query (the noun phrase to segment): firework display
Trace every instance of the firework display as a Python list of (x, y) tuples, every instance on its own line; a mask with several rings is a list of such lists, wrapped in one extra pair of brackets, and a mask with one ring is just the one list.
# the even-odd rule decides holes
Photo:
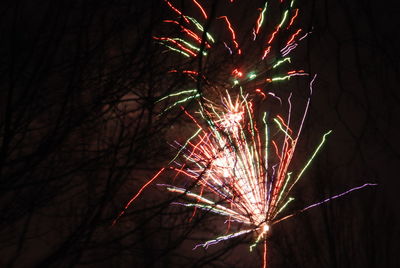
[[(186, 60), (180, 67), (170, 70), (171, 75), (183, 75), (189, 78), (192, 87), (161, 96), (157, 102), (165, 105), (164, 114), (176, 109), (183, 112), (193, 128), (193, 133), (184, 141), (171, 141), (176, 153), (167, 165), (160, 170), (134, 195), (120, 215), (142, 194), (143, 190), (168, 170), (174, 173), (173, 177), (183, 178), (186, 182), (183, 186), (175, 183), (157, 185), (182, 197), (171, 204), (193, 208), (193, 215), (197, 210), (201, 210), (221, 215), (226, 222), (239, 222), (243, 228), (236, 232), (229, 233), (195, 245), (194, 249), (201, 247), (206, 248), (219, 242), (250, 233), (256, 234), (253, 242), (249, 247), (251, 252), (259, 243), (263, 244), (263, 267), (267, 266), (267, 232), (276, 224), (306, 210), (372, 184), (368, 183), (306, 207), (294, 213), (287, 214), (285, 208), (295, 199), (290, 196), (292, 189), (302, 177), (323, 146), (331, 130), (325, 132), (319, 141), (315, 141), (315, 150), (309, 153), (309, 159), (297, 160), (303, 164), (302, 168), (293, 170), (292, 163), (309, 108), (315, 77), (295, 68), (288, 69), (291, 63), (290, 54), (309, 33), (298, 26), (299, 9), (295, 7), (294, 1), (277, 0), (264, 2), (254, 11), (257, 15), (246, 40), (242, 42), (229, 16), (220, 16), (208, 11), (209, 7), (204, 7), (204, 1), (196, 0), (189, 1), (191, 5), (190, 12), (186, 12), (173, 1), (164, 0), (165, 4), (174, 16), (173, 19), (164, 20), (164, 24), (179, 31), (179, 36), (153, 36), (154, 41)], [(306, 76), (309, 81), (308, 96), (300, 112), (296, 112), (296, 120), (293, 120), (292, 94), (283, 94), (273, 89), (273, 85), (296, 76)], [(214, 70), (205, 66), (204, 62), (211, 59), (214, 50), (221, 57), (233, 59), (223, 70), (226, 80), (215, 84), (213, 76), (208, 74)], [(273, 99), (286, 109), (278, 113), (272, 112), (268, 105), (268, 99)], [(227, 39), (220, 39), (214, 36), (211, 29), (215, 25), (222, 28)], [(275, 22), (266, 23), (270, 9), (282, 11), (278, 14), (274, 14)], [(259, 49), (253, 49), (249, 43), (253, 42)], [(226, 1), (228, 6), (233, 1)]]

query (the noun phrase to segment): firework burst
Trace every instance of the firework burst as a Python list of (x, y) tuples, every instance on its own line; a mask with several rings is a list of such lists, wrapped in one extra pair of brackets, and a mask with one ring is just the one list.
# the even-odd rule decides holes
[[(292, 170), (292, 162), (309, 107), (315, 75), (310, 81), (309, 96), (301, 113), (299, 123), (291, 122), (292, 112), (291, 93), (288, 98), (283, 98), (267, 89), (271, 84), (290, 79), (295, 76), (308, 76), (303, 70), (279, 71), (282, 66), (292, 63), (289, 55), (308, 34), (295, 25), (300, 10), (294, 7), (294, 1), (276, 1), (283, 11), (281, 15), (270, 33), (262, 32), (270, 3), (265, 1), (259, 8), (257, 18), (251, 30), (251, 41), (261, 40), (262, 47), (257, 54), (258, 60), (247, 65), (242, 56), (250, 54), (246, 46), (240, 43), (234, 27), (228, 16), (216, 16), (208, 14), (200, 1), (192, 0), (193, 7), (200, 15), (200, 20), (185, 14), (171, 1), (163, 0), (168, 7), (177, 18), (163, 21), (181, 32), (179, 37), (161, 36), (154, 36), (154, 40), (171, 51), (189, 59), (184, 68), (172, 69), (170, 73), (189, 76), (195, 86), (191, 89), (187, 89), (167, 94), (159, 99), (159, 103), (168, 101), (163, 113), (176, 109), (182, 110), (190, 120), (195, 129), (192, 135), (184, 142), (174, 141), (173, 146), (178, 151), (174, 158), (140, 189), (138, 193), (129, 201), (119, 217), (143, 191), (148, 186), (167, 170), (174, 171), (174, 177), (179, 176), (190, 182), (190, 186), (181, 187), (176, 185), (157, 184), (171, 192), (181, 195), (186, 201), (172, 203), (193, 208), (193, 216), (199, 209), (226, 217), (226, 222), (238, 222), (247, 227), (236, 232), (221, 236), (197, 245), (193, 248), (206, 247), (230, 239), (250, 233), (255, 233), (254, 243), (250, 245), (250, 252), (258, 243), (263, 242), (263, 267), (267, 265), (267, 234), (272, 226), (306, 210), (356, 190), (373, 184), (365, 184), (324, 200), (291, 214), (285, 214), (285, 208), (295, 199), (290, 196), (291, 190), (301, 178), (322, 147), (331, 131), (322, 135), (321, 141), (315, 143), (316, 148), (300, 170)], [(209, 57), (210, 51), (218, 50), (221, 43), (227, 57), (231, 57), (242, 64), (242, 69), (229, 65), (224, 72), (229, 74), (229, 82), (217, 87), (209, 78), (210, 70), (202, 65), (202, 59)], [(264, 111), (255, 105), (254, 98), (260, 98), (265, 101), (269, 97), (276, 98), (282, 106), (285, 102), (289, 108), (285, 113), (272, 116), (268, 109)], [(223, 24), (230, 39), (224, 41), (218, 40), (211, 35), (209, 29), (212, 22)], [(198, 109), (194, 112), (190, 111), (188, 103), (198, 102)], [(280, 72), (282, 75), (271, 75)], [(251, 70), (246, 72), (240, 70)]]
[[(193, 181), (192, 187), (184, 188), (171, 185), (164, 185), (169, 191), (183, 195), (193, 202), (174, 202), (173, 204), (200, 209), (227, 217), (227, 220), (241, 223), (249, 228), (244, 230), (216, 238), (196, 246), (206, 247), (228, 239), (252, 232), (256, 233), (257, 237), (250, 250), (264, 238), (272, 225), (281, 220), (280, 215), (288, 204), (295, 199), (288, 195), (293, 186), (298, 182), (313, 159), (321, 148), (329, 131), (323, 136), (322, 140), (303, 169), (294, 175), (289, 169), (307, 112), (309, 104), (309, 99), (303, 114), (303, 119), (295, 132), (290, 126), (290, 114), (286, 120), (280, 115), (269, 119), (267, 113), (263, 111), (261, 121), (256, 118), (252, 101), (241, 92), (233, 98), (228, 92), (222, 99), (219, 105), (206, 100), (197, 113), (199, 119), (185, 111), (188, 116), (198, 128), (190, 139), (183, 144), (177, 143), (178, 153), (171, 163), (170, 169), (183, 176)], [(213, 196), (211, 199), (204, 196)], [(275, 133), (273, 139), (271, 133)]]

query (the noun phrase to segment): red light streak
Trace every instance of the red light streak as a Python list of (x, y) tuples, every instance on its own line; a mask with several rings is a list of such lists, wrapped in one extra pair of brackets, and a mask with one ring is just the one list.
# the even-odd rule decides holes
[(232, 73), (233, 76), (234, 74), (234, 77), (239, 77), (239, 78), (243, 77), (243, 73), (237, 69), (234, 69)]
[(275, 31), (272, 33), (270, 38), (267, 43), (269, 45), (272, 43), (275, 37), (275, 36), (279, 30), (281, 28), (277, 27)]
[(223, 19), (224, 19), (227, 24), (228, 28), (231, 33), (232, 37), (232, 40), (234, 44), (238, 54), (241, 54), (241, 50), (239, 49), (239, 45), (236, 40), (236, 34), (227, 16), (222, 16), (218, 18)]
[[(202, 38), (197, 35), (197, 34), (181, 25), (180, 23), (174, 20), (164, 20), (163, 22), (169, 23), (173, 23), (179, 26), (183, 32), (184, 32), (194, 39), (197, 43), (201, 44), (202, 42)], [(208, 42), (204, 42), (206, 47), (209, 48), (211, 48), (210, 44)]]
[(263, 268), (266, 268), (267, 266), (267, 240), (264, 240), (263, 247), (264, 247), (263, 254)]
[(288, 26), (287, 25), (287, 29), (291, 27), (294, 22), (295, 19), (297, 18), (299, 9), (296, 9), (295, 12), (294, 16), (292, 17)]
[(172, 5), (168, 0), (164, 0), (170, 8), (182, 17), (185, 21), (185, 22), (189, 23), (189, 20), (185, 17), (183, 13)]
[(195, 0), (192, 1), (197, 5), (195, 6), (199, 6), (198, 7), (201, 11), (201, 12), (205, 19), (209, 18), (208, 17), (203, 7)]
[(292, 133), (293, 133), (293, 132), (285, 122), (281, 116), (279, 115), (277, 115), (277, 117), (284, 126)]
[(296, 36), (297, 38), (297, 36), (302, 30), (303, 29), (298, 29), (290, 38), (286, 44), (286, 46), (287, 46), (292, 43), (295, 38)]
[(260, 89), (258, 87), (255, 91), (259, 94), (263, 96), (263, 101), (266, 97), (266, 94)]
[(130, 206), (132, 202), (136, 200), (140, 195), (155, 179), (159, 177), (159, 176), (165, 169), (164, 167), (162, 168), (146, 183), (142, 186), (135, 196), (131, 198), (124, 208), (123, 210), (113, 222), (113, 225), (117, 222), (120, 217), (125, 213), (126, 209)]
[(191, 50), (187, 48), (181, 44), (177, 41), (167, 37), (153, 37), (153, 39), (157, 40), (168, 41), (174, 44), (181, 49), (186, 52), (187, 52), (193, 56), (197, 56), (198, 55)]
[(265, 58), (270, 52), (271, 46), (268, 46), (264, 51), (262, 58), (262, 59), (266, 59)]

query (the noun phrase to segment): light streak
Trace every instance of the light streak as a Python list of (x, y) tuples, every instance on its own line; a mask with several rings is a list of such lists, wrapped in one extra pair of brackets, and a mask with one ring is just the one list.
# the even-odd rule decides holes
[(277, 34), (279, 30), (279, 26), (277, 27), (276, 27), (275, 31), (272, 33), (270, 38), (267, 43), (269, 46), (271, 44), (274, 39), (276, 34)]
[(248, 78), (250, 80), (252, 80), (258, 76), (254, 73), (249, 73)]
[(263, 268), (266, 268), (267, 266), (267, 240), (264, 240), (264, 244), (263, 255)]
[(164, 37), (153, 37), (153, 39), (157, 40), (166, 41), (170, 42), (174, 44), (178, 47), (183, 51), (188, 54), (193, 55), (191, 56), (196, 56), (197, 54), (184, 46), (181, 44), (176, 40), (172, 38)]
[(263, 61), (270, 52), (271, 48), (271, 47), (272, 46), (268, 46), (264, 51), (262, 58)]
[(274, 69), (279, 66), (283, 63), (285, 62), (289, 62), (290, 64), (291, 60), (290, 57), (287, 57), (279, 61), (274, 65), (273, 65), (272, 69)]
[(224, 45), (227, 50), (228, 50), (230, 55), (234, 54), (233, 53), (231, 48), (224, 42)]
[(242, 77), (243, 75), (243, 73), (237, 69), (234, 69), (232, 73), (232, 75), (234, 75), (236, 77)]
[(268, 4), (268, 2), (266, 1), (263, 8), (260, 13), (259, 18), (258, 16), (257, 23), (255, 33), (256, 36), (258, 34), (261, 27), (264, 21), (265, 12), (266, 12)]
[(156, 101), (156, 103), (164, 100), (169, 98), (183, 95), (197, 93), (193, 95), (195, 95), (199, 92), (198, 91), (197, 89), (189, 89), (191, 90), (186, 90), (174, 93), (172, 93), (164, 97), (163, 97)]
[(117, 218), (113, 221), (112, 225), (116, 225), (115, 224), (118, 220), (125, 212), (129, 207), (141, 194), (154, 180), (158, 178), (165, 169), (163, 166), (149, 181), (148, 181), (141, 187), (135, 196), (133, 196), (125, 206), (123, 210), (120, 213)]
[(290, 38), (287, 43), (286, 46), (290, 45), (298, 34), (302, 31), (302, 29), (298, 29)]
[[(201, 30), (199, 31), (204, 32), (204, 28), (203, 27), (198, 21), (193, 18), (189, 16), (186, 16), (186, 18), (190, 20), (190, 21), (194, 23), (198, 30)], [(207, 39), (213, 43), (215, 42), (215, 41), (211, 34), (207, 32), (207, 34), (206, 32)]]
[(250, 230), (245, 230), (234, 233), (216, 238), (217, 239), (210, 240), (202, 244), (199, 244), (194, 247), (193, 250), (197, 249), (198, 247), (202, 247), (207, 248), (211, 245), (214, 245), (222, 241), (234, 238), (244, 234), (245, 234), (255, 231), (252, 229), (248, 229)]
[[(183, 26), (178, 22), (174, 20), (164, 20), (165, 23), (172, 23), (178, 25), (181, 29), (184, 32), (193, 39), (199, 44), (203, 43), (202, 42), (202, 38), (197, 35), (197, 34)], [(205, 46), (208, 48), (212, 47), (206, 42), (205, 41)], [(208, 39), (213, 40), (213, 39), (208, 37)], [(184, 40), (180, 38), (179, 38), (179, 40)], [(188, 16), (187, 18), (189, 18)]]
[(278, 27), (279, 28), (283, 27), (282, 26), (285, 22), (286, 21), (289, 10), (286, 10), (283, 15), (283, 17)]
[(362, 185), (357, 187), (352, 188), (340, 194), (338, 194), (334, 196), (328, 198), (324, 200), (306, 207), (301, 210), (302, 212), (311, 208), (318, 206), (322, 204), (330, 201), (348, 194), (354, 191), (359, 190), (365, 187), (370, 186), (376, 186), (379, 184), (371, 183), (366, 183)]
[(199, 4), (196, 0), (192, 0), (195, 4), (200, 10), (205, 19), (208, 19), (208, 17), (204, 9), (201, 5), (202, 4)]
[(294, 44), (290, 44), (286, 46), (285, 47), (281, 52), (282, 52), (282, 56), (285, 57), (294, 49), (299, 45), (296, 43), (292, 43)]
[(330, 134), (332, 133), (332, 129), (324, 134), (322, 139), (320, 143), (315, 150), (310, 158), (300, 172), (292, 185), (289, 189), (289, 192), (293, 186), (298, 182), (306, 170), (310, 165), (311, 163), (326, 141), (326, 137)]
[(183, 99), (180, 100), (167, 107), (164, 111), (165, 112), (175, 107), (176, 106), (177, 106), (190, 100), (198, 98), (202, 95), (198, 93), (199, 94), (192, 95)]
[(287, 29), (291, 27), (289, 26), (292, 26), (293, 23), (296, 18), (297, 18), (299, 9), (297, 9), (296, 8), (295, 13), (291, 19), (289, 25), (288, 24)]
[(184, 57), (189, 57), (190, 59), (190, 55), (187, 53), (183, 51), (170, 46), (165, 44), (161, 42), (158, 42), (168, 48), (172, 51), (174, 51), (180, 53), (180, 54), (186, 56)]
[(234, 44), (238, 54), (241, 54), (241, 49), (240, 51), (239, 45), (236, 40), (236, 34), (227, 16), (222, 16), (218, 18), (223, 19), (226, 23), (230, 32), (231, 32), (232, 38), (232, 40)]
[(189, 20), (184, 16), (182, 12), (173, 6), (168, 0), (164, 0), (171, 9), (178, 14), (188, 23), (189, 23)]
[(263, 96), (263, 101), (266, 97), (266, 94), (259, 88), (258, 88), (254, 91)]
[(308, 206), (296, 212), (286, 216), (274, 222), (274, 224), (276, 224), (293, 217), (310, 209), (318, 206), (333, 200), (341, 197), (350, 193), (354, 191), (360, 190), (366, 187), (371, 186), (378, 186), (378, 184), (374, 183), (365, 183), (365, 184), (350, 189), (346, 191), (336, 195), (332, 196), (321, 201)]

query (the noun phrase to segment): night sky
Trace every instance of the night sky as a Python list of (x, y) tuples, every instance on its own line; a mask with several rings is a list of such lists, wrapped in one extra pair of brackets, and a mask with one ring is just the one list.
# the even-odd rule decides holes
[[(190, 60), (170, 51), (153, 37), (183, 35), (180, 31), (162, 20), (179, 18), (163, 0), (67, 1), (24, 1), (1, 3), (0, 29), (0, 267), (262, 267), (262, 245), (248, 252), (255, 235), (240, 236), (207, 248), (192, 250), (195, 245), (228, 233), (223, 217), (199, 210), (193, 218), (193, 208), (170, 205), (181, 198), (155, 185), (161, 183), (173, 184), (173, 172), (162, 175), (125, 211), (125, 205), (153, 175), (169, 162), (176, 153), (173, 140), (185, 141), (193, 132), (193, 126), (179, 107), (162, 114), (167, 104), (156, 100), (189, 86), (201, 88), (208, 98), (218, 98), (217, 91), (228, 86), (234, 66), (249, 70), (264, 70), (279, 58), (276, 50), (264, 61), (259, 60), (262, 47), (282, 13), (277, 1), (271, 1), (271, 10), (267, 12), (263, 37), (251, 42), (252, 28), (264, 0), (197, 0), (207, 9), (208, 19), (202, 21), (204, 28), (222, 41), (231, 38), (218, 16), (228, 15), (236, 29), (238, 42), (246, 53), (239, 57), (230, 56), (223, 42), (218, 42), (207, 58)], [(268, 235), (268, 267), (400, 267), (399, 188), (400, 146), (398, 140), (400, 105), (399, 83), (400, 41), (398, 34), (398, 9), (395, 3), (363, 0), (296, 0), (299, 16), (296, 21), (305, 32), (311, 32), (291, 54), (293, 67), (316, 75), (310, 108), (293, 162), (294, 169), (303, 166), (325, 132), (333, 130), (327, 142), (292, 193), (296, 200), (288, 209), (288, 214), (364, 183), (378, 183), (376, 187), (368, 187), (299, 214), (275, 226)], [(262, 88), (287, 96), (293, 91), (293, 106), (301, 110), (308, 97), (309, 76)], [(207, 76), (207, 83), (193, 82), (190, 76), (171, 73), (171, 69), (184, 69), (194, 66)], [(190, 0), (170, 0), (176, 7), (196, 18), (203, 16)], [(255, 94), (256, 104), (273, 112), (280, 107), (278, 101), (264, 101)], [(244, 85), (250, 91), (261, 85), (257, 79)], [(187, 110), (196, 111), (196, 102), (190, 101), (183, 104)], [(234, 223), (231, 227), (234, 232), (244, 226)], [(186, 180), (178, 178), (176, 183), (182, 186)], [(277, 44), (285, 41), (284, 36), (276, 39)], [(112, 225), (122, 210), (123, 215)]]

